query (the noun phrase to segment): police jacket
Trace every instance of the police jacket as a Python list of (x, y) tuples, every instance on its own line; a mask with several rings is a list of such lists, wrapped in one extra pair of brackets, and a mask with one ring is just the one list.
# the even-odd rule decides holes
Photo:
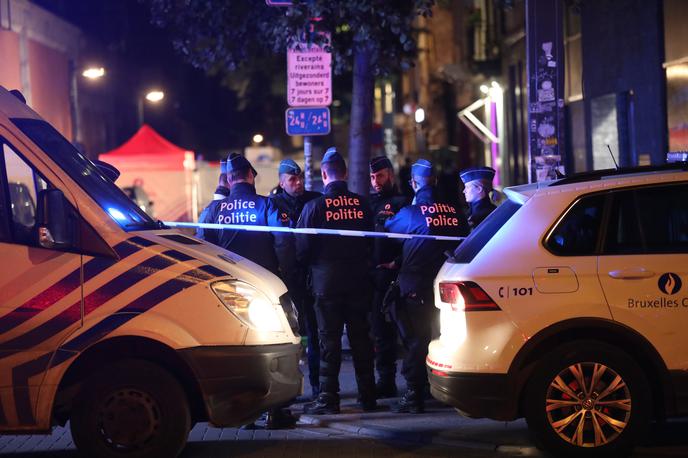
[[(367, 287), (369, 282), (368, 274), (369, 264), (370, 241), (366, 238), (325, 235), (312, 235), (296, 234), (297, 259), (303, 264), (309, 266), (312, 284), (311, 288), (314, 294), (323, 295), (350, 293)], [(373, 231), (373, 220), (368, 201), (362, 196), (349, 191), (345, 181), (336, 181), (328, 184), (323, 195), (306, 203), (297, 224), (297, 228), (320, 228)]]
[[(229, 189), (222, 186), (218, 186), (215, 191), (213, 199), (203, 210), (199, 216), (199, 223), (213, 223), (217, 222), (213, 219), (213, 215), (219, 205), (220, 201), (229, 195)], [(197, 228), (195, 236), (218, 246), (219, 243), (219, 230), (215, 229), (211, 229)]]
[[(212, 214), (213, 222), (221, 224), (278, 226), (287, 227), (286, 215), (281, 215), (276, 206), (266, 197), (257, 194), (254, 186), (248, 183), (239, 183), (232, 186), (228, 197), (218, 202)], [(275, 244), (280, 242), (270, 232), (262, 232), (239, 231), (228, 229), (221, 229), (219, 236), (219, 245), (264, 267), (274, 273), (278, 273), (278, 264), (275, 249)]]
[[(397, 214), (385, 223), (385, 229), (390, 232), (413, 234), (453, 236), (467, 236), (469, 228), (464, 214), (454, 206), (437, 200), (435, 196), (435, 189), (431, 186), (424, 186), (416, 192), (415, 204), (403, 207)], [(402, 262), (398, 278), (402, 295), (413, 292), (420, 293), (424, 290), (432, 287), (432, 282), (443, 263), (445, 259), (444, 251), (453, 249), (457, 243), (452, 241), (441, 241), (415, 238), (404, 241), (402, 253)]]
[[(375, 225), (375, 231), (380, 232), (384, 232), (384, 225), (386, 220), (397, 214), (403, 207), (409, 203), (408, 199), (402, 195), (395, 186), (392, 190), (371, 194), (370, 199)], [(391, 262), (401, 256), (402, 244), (399, 240), (395, 240), (382, 238), (375, 238), (373, 242), (373, 267)]]
[[(301, 290), (305, 289), (305, 269), (297, 263), (294, 235), (289, 233), (275, 233), (275, 237), (279, 240), (276, 246), (276, 253), (279, 264), (280, 276), (293, 295), (295, 287)], [(306, 191), (300, 196), (292, 196), (284, 191), (270, 196), (271, 201), (275, 203), (280, 212), (280, 217), (286, 214), (288, 227), (295, 228), (303, 208), (306, 203), (320, 196), (321, 193), (310, 191)]]
[(496, 207), (491, 201), (489, 197), (485, 197), (481, 199), (470, 203), (470, 216), (468, 217), (468, 221), (471, 228), (477, 227)]

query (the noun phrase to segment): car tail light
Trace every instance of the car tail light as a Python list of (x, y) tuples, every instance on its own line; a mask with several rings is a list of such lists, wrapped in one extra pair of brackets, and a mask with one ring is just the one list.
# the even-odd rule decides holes
[(464, 282), (440, 282), (439, 287), (441, 301), (451, 305), (453, 311), (492, 311), (501, 310), (499, 307), (481, 287), (473, 282), (466, 281)]

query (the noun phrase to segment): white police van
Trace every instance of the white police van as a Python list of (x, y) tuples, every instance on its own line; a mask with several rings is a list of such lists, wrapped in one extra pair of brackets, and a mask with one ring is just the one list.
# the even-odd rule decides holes
[(557, 456), (610, 456), (628, 452), (651, 420), (688, 413), (688, 165), (684, 162), (661, 166), (591, 172), (546, 183), (520, 186), (504, 190), (509, 199), (494, 211), (460, 246), (438, 274), (435, 284), (436, 305), (441, 309), (441, 336), (430, 343), (427, 364), (433, 396), (469, 416), (506, 420), (525, 417), (539, 444)]
[(86, 456), (113, 457), (176, 456), (185, 443), (191, 424), (205, 419), (218, 426), (235, 426), (250, 422), (268, 408), (288, 401), (301, 392), (302, 377), (298, 368), (300, 340), (293, 330), (292, 305), (282, 281), (262, 268), (227, 251), (161, 226), (140, 209), (59, 133), (11, 93), (0, 86), (0, 434), (49, 432), (52, 426), (70, 420), (74, 443)]

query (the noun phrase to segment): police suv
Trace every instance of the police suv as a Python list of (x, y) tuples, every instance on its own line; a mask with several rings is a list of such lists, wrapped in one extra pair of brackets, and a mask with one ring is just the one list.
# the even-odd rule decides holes
[(86, 456), (171, 457), (178, 455), (194, 422), (206, 419), (216, 426), (235, 426), (250, 422), (265, 410), (295, 397), (301, 390), (302, 377), (298, 369), (300, 340), (293, 330), (292, 305), (282, 281), (262, 268), (227, 251), (164, 227), (149, 217), (61, 135), (10, 92), (0, 86), (0, 433), (49, 432), (52, 426), (70, 420), (74, 443)]
[(652, 419), (688, 414), (688, 164), (684, 162), (660, 166), (598, 171), (544, 183), (506, 188), (507, 199), (463, 242), (440, 271), (435, 282), (436, 305), (441, 309), (441, 336), (429, 345), (427, 364), (433, 396), (469, 416), (506, 420), (525, 417), (539, 444), (559, 456), (608, 456), (627, 453)]

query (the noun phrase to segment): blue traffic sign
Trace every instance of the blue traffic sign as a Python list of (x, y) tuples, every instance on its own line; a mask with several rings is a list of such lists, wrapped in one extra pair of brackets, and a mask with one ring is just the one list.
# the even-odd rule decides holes
[(286, 125), (286, 131), (288, 135), (296, 136), (301, 135), (305, 136), (310, 135), (326, 135), (330, 133), (330, 128), (331, 124), (329, 107), (310, 107), (308, 108), (288, 108), (285, 113)]

